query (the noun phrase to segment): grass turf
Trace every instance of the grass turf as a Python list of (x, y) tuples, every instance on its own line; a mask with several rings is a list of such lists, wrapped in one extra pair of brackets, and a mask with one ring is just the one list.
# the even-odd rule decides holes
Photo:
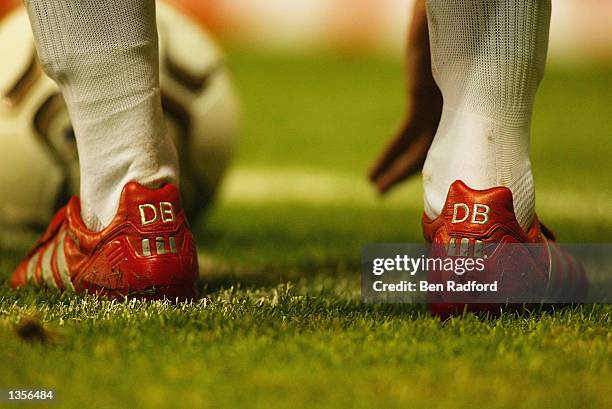
[[(384, 202), (377, 200), (363, 179), (366, 167), (399, 120), (403, 109), (401, 63), (393, 61), (332, 56), (278, 56), (236, 51), (228, 55), (244, 103), (245, 129), (240, 151), (218, 207), (196, 231), (202, 255), (202, 286), (207, 296), (197, 303), (174, 306), (162, 303), (118, 302), (32, 290), (15, 292), (0, 286), (0, 387), (56, 389), (57, 407), (304, 407), (541, 408), (610, 407), (609, 380), (612, 375), (612, 307), (587, 306), (555, 311), (537, 311), (491, 319), (468, 315), (443, 322), (429, 316), (423, 306), (372, 306), (359, 303), (359, 257), (363, 242), (420, 241), (420, 192), (417, 180), (407, 183)], [(564, 69), (551, 66), (538, 98), (534, 126), (533, 156), (538, 194), (538, 212), (565, 242), (612, 241), (612, 172), (608, 90), (612, 84), (611, 70), (595, 67)], [(4, 281), (28, 247), (31, 236), (5, 236), (0, 246), (0, 272)]]

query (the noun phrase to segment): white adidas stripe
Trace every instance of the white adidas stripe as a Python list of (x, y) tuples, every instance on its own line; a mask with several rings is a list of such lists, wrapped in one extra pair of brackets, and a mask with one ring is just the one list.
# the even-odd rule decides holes
[(61, 278), (64, 285), (64, 290), (74, 292), (75, 290), (71, 281), (70, 272), (68, 268), (64, 250), (65, 239), (66, 235), (66, 231), (64, 229), (60, 234), (59, 238), (58, 243), (55, 250), (56, 252), (56, 262), (59, 274)]
[(32, 257), (28, 263), (27, 268), (27, 280), (28, 282), (32, 281), (33, 283), (37, 264), (38, 264), (38, 260), (40, 256), (40, 253), (35, 253)]
[(46, 248), (42, 256), (41, 265), (41, 275), (45, 283), (50, 287), (54, 288), (58, 288), (54, 278), (51, 264), (53, 255), (54, 249), (53, 243)]

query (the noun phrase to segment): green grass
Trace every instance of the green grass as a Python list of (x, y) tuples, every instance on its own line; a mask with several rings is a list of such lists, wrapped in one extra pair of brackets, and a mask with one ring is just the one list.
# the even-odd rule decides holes
[[(0, 387), (55, 388), (60, 408), (160, 407), (414, 408), (602, 408), (612, 406), (609, 389), (612, 372), (612, 306), (594, 306), (484, 318), (468, 315), (443, 322), (428, 315), (423, 306), (364, 305), (359, 302), (359, 263), (362, 243), (420, 241), (421, 194), (418, 181), (410, 181), (384, 202), (377, 199), (363, 178), (365, 170), (403, 113), (402, 66), (395, 61), (329, 56), (282, 56), (235, 52), (228, 55), (244, 103), (245, 127), (240, 151), (218, 207), (196, 231), (202, 258), (202, 286), (206, 297), (196, 303), (177, 306), (162, 303), (118, 302), (32, 290), (16, 292), (0, 285)], [(612, 242), (611, 127), (608, 117), (612, 71), (598, 67), (565, 69), (551, 66), (539, 96), (534, 121), (533, 158), (537, 184), (539, 213), (564, 242)], [(0, 243), (0, 274), (4, 281), (29, 245), (29, 235), (4, 237)], [(27, 335), (19, 324), (30, 318), (42, 328)]]

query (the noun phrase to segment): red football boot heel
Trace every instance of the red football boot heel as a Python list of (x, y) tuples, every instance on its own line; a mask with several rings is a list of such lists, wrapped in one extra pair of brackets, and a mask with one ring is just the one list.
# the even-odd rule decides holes
[(198, 261), (195, 244), (184, 212), (180, 204), (179, 191), (174, 185), (168, 184), (158, 189), (149, 189), (131, 181), (123, 189), (116, 215), (110, 225), (100, 232), (92, 232), (85, 225), (81, 217), (79, 198), (74, 197), (55, 216), (47, 230), (13, 274), (11, 284), (15, 288), (31, 284), (85, 293), (97, 294), (112, 298), (130, 298), (182, 300), (197, 298)]
[(444, 291), (433, 294), (430, 299), (430, 310), (438, 316), (448, 316), (466, 311), (499, 313), (502, 306), (519, 307), (526, 304), (578, 302), (584, 298), (588, 287), (585, 273), (581, 265), (555, 243), (553, 234), (536, 219), (526, 233), (518, 223), (515, 216), (511, 191), (505, 187), (496, 187), (484, 190), (473, 190), (460, 181), (455, 181), (450, 187), (441, 215), (433, 220), (424, 215), (422, 221), (425, 239), (433, 244), (432, 257), (482, 257), (484, 267), (483, 271), (467, 272), (459, 276), (452, 271), (430, 271), (427, 281), (444, 284), (450, 280), (464, 284), (471, 280), (483, 283), (497, 282), (498, 288), (496, 294), (485, 294), (481, 292), (453, 293)]

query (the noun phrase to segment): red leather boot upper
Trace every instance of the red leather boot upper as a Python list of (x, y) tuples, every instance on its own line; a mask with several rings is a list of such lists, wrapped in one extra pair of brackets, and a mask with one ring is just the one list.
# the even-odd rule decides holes
[[(422, 221), (425, 239), (434, 245), (437, 256), (472, 257), (482, 256), (486, 258), (484, 271), (458, 276), (452, 272), (431, 272), (428, 280), (444, 283), (448, 280), (463, 282), (474, 280), (481, 283), (498, 282), (499, 292), (493, 296), (496, 300), (503, 299), (502, 304), (521, 303), (525, 300), (542, 300), (551, 290), (550, 286), (555, 274), (563, 275), (565, 279), (554, 282), (560, 287), (554, 291), (583, 291), (585, 283), (583, 271), (577, 265), (574, 271), (557, 272), (551, 265), (551, 253), (570, 259), (554, 246), (552, 234), (535, 219), (527, 233), (519, 226), (514, 213), (512, 193), (508, 188), (499, 187), (483, 190), (473, 190), (460, 181), (455, 181), (450, 187), (442, 213), (433, 220), (424, 215)], [(448, 294), (438, 294), (432, 298), (432, 310), (441, 315), (466, 308), (475, 311), (498, 311), (501, 303), (488, 301), (487, 294)], [(573, 277), (582, 277), (571, 282)]]
[(116, 215), (110, 225), (100, 232), (92, 232), (82, 222), (79, 198), (75, 197), (57, 214), (46, 232), (14, 274), (12, 282), (13, 286), (23, 286), (30, 280), (36, 284), (45, 284), (63, 289), (71, 287), (78, 292), (98, 293), (111, 297), (135, 296), (145, 298), (192, 298), (196, 296), (196, 282), (198, 275), (197, 254), (193, 238), (180, 202), (178, 189), (170, 184), (158, 189), (149, 189), (131, 181), (124, 187)]

